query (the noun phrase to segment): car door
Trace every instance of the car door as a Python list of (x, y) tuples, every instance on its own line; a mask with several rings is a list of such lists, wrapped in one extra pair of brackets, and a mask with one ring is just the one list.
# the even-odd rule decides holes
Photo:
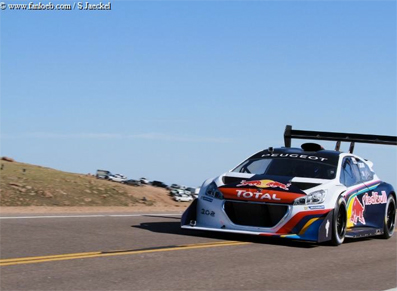
[(376, 178), (374, 173), (363, 160), (357, 158), (357, 163), (361, 178), (367, 189), (366, 193), (363, 194), (362, 199), (363, 205), (365, 209), (365, 221), (367, 226), (378, 228), (383, 228), (385, 208), (387, 201), (387, 194), (386, 190), (381, 182)]
[(347, 211), (347, 228), (366, 226), (365, 211), (365, 206), (363, 203), (363, 196), (367, 191), (367, 186), (363, 182), (360, 176), (357, 159), (353, 156), (349, 156), (344, 158), (341, 171), (340, 182), (347, 187), (344, 196), (346, 201)]

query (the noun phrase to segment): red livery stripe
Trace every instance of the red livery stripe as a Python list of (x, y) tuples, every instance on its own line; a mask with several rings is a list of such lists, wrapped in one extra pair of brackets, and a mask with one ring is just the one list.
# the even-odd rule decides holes
[(309, 216), (321, 216), (330, 212), (333, 209), (323, 209), (325, 210), (306, 211), (300, 212), (298, 213), (294, 216), (282, 227), (275, 233), (279, 234), (287, 234), (291, 232), (292, 230), (304, 217)]

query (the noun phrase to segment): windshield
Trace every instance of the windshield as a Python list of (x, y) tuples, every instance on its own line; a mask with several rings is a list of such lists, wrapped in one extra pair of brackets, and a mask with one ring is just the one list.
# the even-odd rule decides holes
[(336, 174), (336, 165), (328, 164), (321, 162), (297, 159), (273, 158), (264, 158), (260, 159), (249, 159), (245, 161), (233, 170), (231, 171), (234, 172), (256, 174), (262, 174), (293, 177), (299, 177), (323, 179), (334, 179)]

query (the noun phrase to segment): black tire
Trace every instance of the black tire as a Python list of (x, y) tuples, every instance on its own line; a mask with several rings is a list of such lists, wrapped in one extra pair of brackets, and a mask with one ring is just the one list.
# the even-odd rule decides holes
[(390, 195), (387, 201), (386, 207), (385, 209), (384, 228), (384, 232), (381, 236), (381, 238), (386, 239), (387, 239), (391, 238), (393, 234), (395, 229), (396, 211), (396, 203), (394, 197)]
[(347, 222), (347, 217), (346, 204), (345, 200), (341, 197), (339, 197), (335, 207), (334, 212), (332, 224), (332, 235), (331, 244), (335, 246), (342, 244), (345, 238)]

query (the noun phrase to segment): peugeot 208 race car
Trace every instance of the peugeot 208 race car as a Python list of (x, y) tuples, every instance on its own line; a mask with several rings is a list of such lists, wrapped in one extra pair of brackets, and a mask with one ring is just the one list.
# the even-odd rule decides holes
[[(334, 245), (340, 245), (346, 237), (360, 237), (378, 235), (389, 239), (393, 234), (395, 226), (396, 204), (396, 194), (392, 186), (380, 180), (372, 169), (372, 163), (353, 154), (354, 142), (397, 144), (397, 137), (350, 134), (303, 131), (292, 130), (292, 126), (287, 126), (285, 133), (286, 147), (266, 149), (251, 156), (229, 172), (204, 182), (198, 197), (182, 215), (181, 228), (289, 238), (317, 242), (329, 241)], [(290, 148), (290, 138), (352, 141), (348, 154), (339, 151), (340, 142), (338, 142), (336, 150), (324, 150), (320, 145), (312, 143), (303, 144), (301, 148)]]

